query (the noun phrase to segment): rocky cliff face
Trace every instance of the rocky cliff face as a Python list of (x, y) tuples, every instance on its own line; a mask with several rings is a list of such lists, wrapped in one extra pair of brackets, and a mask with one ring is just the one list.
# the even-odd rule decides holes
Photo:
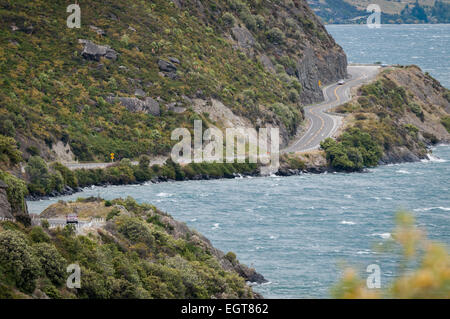
[(298, 60), (297, 67), (297, 74), (304, 89), (301, 97), (303, 103), (308, 104), (321, 101), (324, 99), (321, 87), (319, 85), (319, 81), (324, 84), (336, 82), (340, 79), (346, 78), (347, 74), (347, 58), (344, 52), (338, 49), (334, 52), (326, 53), (322, 56), (322, 52), (318, 52), (311, 48), (307, 48), (304, 53), (304, 56)]
[[(323, 100), (322, 90), (319, 86), (319, 81), (323, 84), (334, 82), (347, 76), (347, 59), (343, 50), (328, 33), (322, 24), (304, 0), (284, 1), (261, 1), (257, 4), (248, 3), (248, 7), (239, 1), (225, 1), (221, 8), (215, 12), (208, 5), (208, 1), (195, 1), (196, 5), (192, 6), (192, 1), (184, 0), (173, 1), (180, 9), (187, 9), (209, 23), (214, 24), (213, 18), (220, 19), (218, 12), (227, 12), (235, 18), (234, 26), (230, 29), (224, 29), (226, 36), (235, 42), (234, 47), (243, 51), (251, 57), (257, 57), (267, 70), (272, 73), (286, 72), (290, 76), (296, 77), (302, 85), (301, 102), (306, 103), (318, 102)], [(277, 29), (282, 32), (273, 31)]]
[(8, 200), (6, 189), (8, 187), (5, 183), (0, 180), (0, 218), (13, 218), (11, 206)]

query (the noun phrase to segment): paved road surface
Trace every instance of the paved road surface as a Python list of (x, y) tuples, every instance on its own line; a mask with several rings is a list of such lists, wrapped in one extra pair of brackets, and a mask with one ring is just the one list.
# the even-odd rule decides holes
[(321, 103), (305, 107), (305, 119), (309, 122), (309, 126), (305, 133), (282, 151), (282, 153), (301, 152), (317, 149), (320, 147), (320, 142), (326, 138), (333, 136), (341, 124), (342, 117), (336, 115), (326, 114), (327, 111), (339, 105), (346, 103), (351, 99), (350, 92), (353, 87), (357, 87), (366, 82), (369, 82), (375, 78), (379, 71), (380, 66), (359, 66), (348, 66), (348, 72), (351, 79), (347, 79), (344, 85), (335, 84), (328, 86), (323, 89), (325, 101)]
[[(105, 168), (113, 164), (111, 162), (97, 163), (93, 162), (95, 163), (65, 163), (63, 164), (71, 170), (80, 169), (90, 169)], [(150, 166), (154, 165), (155, 164), (160, 165), (164, 164), (167, 158), (162, 156), (150, 159)], [(132, 161), (132, 165), (138, 165), (138, 161)]]

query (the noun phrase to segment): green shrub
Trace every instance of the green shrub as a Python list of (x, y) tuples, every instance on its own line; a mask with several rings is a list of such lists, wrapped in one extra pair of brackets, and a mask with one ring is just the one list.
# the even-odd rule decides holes
[(76, 177), (75, 173), (65, 166), (60, 163), (56, 162), (51, 165), (51, 168), (56, 171), (58, 171), (61, 175), (63, 179), (63, 183), (73, 188), (79, 187), (78, 186), (78, 181)]
[(230, 251), (231, 252), (228, 252), (225, 256), (225, 258), (231, 262), (233, 265), (236, 262), (237, 258), (236, 254), (235, 253)]
[(120, 210), (116, 208), (114, 208), (107, 214), (106, 221), (108, 221), (114, 218), (115, 217), (120, 215)]
[(46, 243), (39, 243), (32, 246), (43, 271), (47, 277), (51, 282), (57, 286), (61, 285), (65, 281), (66, 273), (66, 261), (52, 244)]
[(41, 219), (41, 226), (43, 229), (47, 229), (48, 230), (50, 226), (48, 220), (44, 219)]
[(295, 89), (291, 89), (289, 92), (289, 93), (288, 97), (291, 102), (295, 103), (299, 102), (300, 98), (300, 96), (297, 90)]
[(450, 116), (444, 116), (446, 117), (442, 117), (441, 120), (442, 125), (446, 128), (446, 129), (450, 134)]
[(0, 162), (6, 163), (8, 165), (14, 165), (22, 161), (22, 153), (17, 149), (17, 145), (15, 140), (13, 138), (2, 135), (0, 135)]
[(274, 27), (267, 31), (266, 34), (267, 39), (274, 44), (282, 44), (284, 41), (285, 36), (283, 32), (283, 31), (276, 27)]
[(14, 124), (11, 120), (7, 119), (8, 120), (2, 120), (0, 126), (0, 134), (11, 137), (13, 137), (16, 135), (16, 131), (14, 125)]
[(40, 151), (39, 150), (36, 146), (32, 145), (33, 146), (30, 146), (26, 148), (26, 152), (32, 156), (40, 155)]
[(420, 118), (423, 123), (424, 120), (424, 113), (421, 107), (416, 103), (410, 103), (409, 105), (410, 109), (416, 116)]
[(408, 132), (410, 134), (415, 137), (416, 137), (419, 131), (419, 130), (415, 125), (411, 124), (405, 124), (404, 127)]
[(153, 247), (155, 243), (155, 239), (147, 225), (146, 225), (140, 220), (136, 218), (122, 217), (120, 223), (118, 227), (118, 231), (124, 235), (128, 239), (133, 243), (137, 243), (141, 242), (145, 244), (149, 247)]
[(32, 241), (35, 243), (50, 242), (50, 238), (47, 233), (43, 230), (44, 227), (35, 226), (31, 228), (29, 235)]
[(24, 235), (14, 231), (7, 230), (7, 231), (0, 232), (0, 270), (1, 268), (0, 276), (4, 277), (1, 281), (9, 283), (14, 285), (24, 292), (31, 293), (34, 289), (36, 284), (36, 280), (39, 276), (41, 271), (39, 266), (39, 262), (36, 257), (32, 254), (32, 249), (28, 244)]
[(339, 170), (348, 171), (358, 171), (365, 167), (372, 167), (377, 165), (382, 155), (382, 149), (368, 133), (364, 132), (357, 128), (350, 128), (341, 135), (338, 141), (328, 138), (321, 142), (321, 148), (325, 150), (327, 159), (331, 167)]
[(8, 200), (11, 206), (13, 213), (18, 214), (25, 212), (25, 197), (28, 193), (27, 187), (24, 181), (4, 171), (0, 170), (0, 180), (3, 180), (8, 186), (7, 191)]
[(235, 24), (235, 19), (234, 15), (228, 12), (227, 12), (223, 14), (222, 18), (223, 22), (226, 27), (233, 27)]

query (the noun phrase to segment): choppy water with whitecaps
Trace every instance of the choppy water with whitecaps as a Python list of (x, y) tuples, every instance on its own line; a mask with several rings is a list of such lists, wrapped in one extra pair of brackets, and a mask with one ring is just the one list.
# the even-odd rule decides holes
[(405, 65), (414, 64), (420, 66), (424, 72), (428, 72), (437, 79), (446, 87), (450, 89), (450, 24), (420, 25), (390, 25), (382, 24), (380, 28), (369, 29), (367, 25), (326, 25), (327, 30), (344, 49), (350, 63), (373, 63), (380, 62), (388, 64), (400, 64)]
[[(242, 262), (253, 266), (271, 282), (254, 288), (268, 298), (280, 298), (329, 297), (329, 288), (339, 278), (342, 262), (358, 266), (363, 270), (370, 264), (378, 264), (381, 268), (383, 286), (392, 278), (396, 264), (392, 255), (377, 253), (376, 244), (388, 240), (394, 225), (394, 217), (397, 209), (406, 209), (415, 212), (418, 223), (431, 238), (450, 245), (450, 146), (438, 146), (430, 160), (414, 163), (384, 166), (369, 170), (367, 173), (306, 175), (287, 177), (247, 178), (226, 180), (173, 182), (135, 186), (92, 187), (81, 193), (61, 198), (66, 200), (98, 195), (107, 199), (132, 196), (140, 202), (149, 202), (166, 211), (202, 233), (211, 240), (214, 245), (224, 251), (234, 251)], [(31, 211), (37, 213), (59, 199), (54, 199), (28, 203)]]

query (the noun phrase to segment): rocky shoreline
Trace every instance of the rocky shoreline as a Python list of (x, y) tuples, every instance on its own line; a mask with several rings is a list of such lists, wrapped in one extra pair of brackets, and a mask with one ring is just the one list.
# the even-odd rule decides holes
[(24, 197), (26, 200), (31, 201), (45, 200), (56, 197), (72, 195), (79, 192), (82, 192), (84, 188), (87, 188), (93, 186), (105, 187), (112, 186), (137, 185), (143, 185), (149, 183), (156, 184), (166, 182), (187, 181), (204, 180), (227, 179), (231, 179), (245, 177), (257, 177), (261, 176), (258, 171), (254, 171), (256, 172), (237, 174), (239, 173), (235, 173), (221, 177), (212, 176), (207, 174), (201, 174), (197, 175), (192, 178), (185, 178), (182, 180), (177, 180), (168, 178), (161, 176), (156, 177), (158, 178), (153, 178), (147, 181), (134, 183), (115, 184), (109, 183), (102, 183), (90, 185), (83, 187), (70, 188), (67, 184), (61, 192), (53, 191), (49, 194), (44, 196), (35, 194), (30, 194)]
[[(27, 201), (49, 200), (47, 199), (63, 196), (69, 196), (83, 191), (83, 189), (93, 186), (104, 187), (113, 186), (136, 185), (144, 185), (149, 183), (156, 184), (166, 182), (189, 181), (206, 180), (229, 179), (252, 177), (262, 177), (266, 176), (261, 174), (259, 169), (253, 172), (240, 174), (235, 173), (221, 177), (212, 176), (205, 174), (201, 174), (197, 175), (192, 178), (185, 178), (182, 180), (176, 180), (167, 178), (160, 176), (144, 182), (128, 184), (118, 184), (104, 183), (74, 188), (66, 185), (61, 192), (55, 191), (48, 195), (43, 196), (32, 194), (25, 197)], [(440, 145), (441, 143), (428, 146), (428, 152), (424, 154), (417, 154), (406, 148), (402, 147), (398, 148), (387, 154), (379, 161), (378, 166), (384, 165), (406, 163), (417, 162), (427, 158), (429, 154), (432, 154), (431, 147)], [(295, 176), (305, 174), (322, 174), (327, 173), (344, 172), (339, 170), (335, 169), (328, 165), (316, 165), (312, 164), (304, 169), (294, 169), (282, 164), (276, 173), (275, 171), (274, 175), (284, 177)], [(354, 173), (362, 173), (367, 172), (367, 168), (362, 170)]]

